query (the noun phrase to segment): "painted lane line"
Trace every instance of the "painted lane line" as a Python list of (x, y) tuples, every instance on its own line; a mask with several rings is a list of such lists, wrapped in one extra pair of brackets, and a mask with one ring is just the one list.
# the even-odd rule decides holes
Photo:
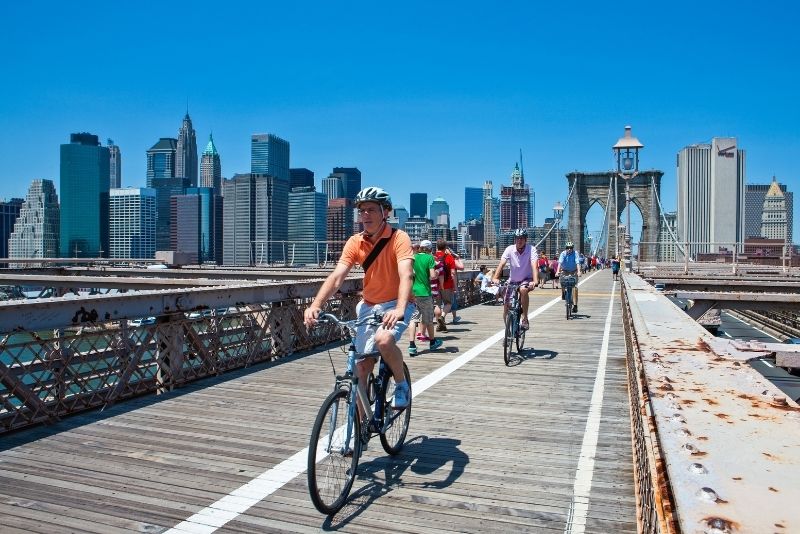
[(612, 287), (612, 295), (610, 299), (596, 375), (583, 440), (573, 487), (573, 498), (565, 531), (570, 534), (581, 534), (585, 532), (596, 452), (599, 435), (600, 419), (604, 393), (606, 368), (613, 310), (615, 299), (616, 281)]
[[(307, 467), (308, 446), (274, 467), (269, 469), (254, 479), (183, 521), (165, 532), (165, 534), (211, 534), (290, 482), (305, 471)], [(503, 329), (433, 372), (412, 384), (413, 399), (421, 394), (475, 358), (504, 337)], [(561, 302), (561, 298), (557, 297), (529, 313), (529, 319), (536, 317), (557, 303)], [(597, 272), (583, 279), (579, 285), (590, 280)], [(324, 458), (324, 454), (317, 457), (317, 463)]]
[(725, 314), (734, 319), (748, 326), (748, 327), (752, 328), (777, 341), (781, 341), (781, 339), (773, 335), (768, 333), (761, 329), (725, 311)]

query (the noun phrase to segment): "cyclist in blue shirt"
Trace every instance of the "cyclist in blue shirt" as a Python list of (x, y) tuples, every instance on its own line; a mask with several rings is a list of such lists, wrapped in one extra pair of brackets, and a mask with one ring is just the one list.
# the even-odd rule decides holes
[[(566, 243), (566, 247), (564, 251), (562, 251), (559, 257), (558, 268), (556, 274), (556, 278), (563, 272), (568, 275), (573, 275), (577, 278), (581, 275), (579, 253), (575, 252), (573, 242), (570, 241)], [(575, 313), (578, 311), (578, 289), (577, 285), (572, 289), (573, 295), (573, 305), (572, 312)]]

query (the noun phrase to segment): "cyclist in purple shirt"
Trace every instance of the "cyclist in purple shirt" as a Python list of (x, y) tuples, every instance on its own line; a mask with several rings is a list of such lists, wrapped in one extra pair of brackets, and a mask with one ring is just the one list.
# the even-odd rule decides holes
[[(528, 235), (526, 229), (516, 229), (515, 234), (515, 243), (506, 248), (502, 255), (501, 260), (493, 276), (493, 283), (499, 283), (499, 279), (506, 264), (509, 265), (510, 273), (509, 282), (521, 283), (519, 288), (522, 311), (521, 327), (525, 328), (529, 326), (527, 317), (529, 301), (528, 293), (538, 284), (538, 270), (537, 266), (538, 252), (535, 247), (527, 244)], [(508, 310), (510, 292), (507, 292), (504, 301), (504, 320)]]

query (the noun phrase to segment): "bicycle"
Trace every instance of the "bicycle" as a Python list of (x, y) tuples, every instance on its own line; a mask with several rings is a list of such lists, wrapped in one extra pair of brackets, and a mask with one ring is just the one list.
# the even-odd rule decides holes
[(512, 343), (516, 343), (517, 354), (519, 354), (524, 346), (526, 329), (521, 327), (520, 322), (522, 318), (522, 308), (519, 290), (521, 282), (507, 282), (505, 289), (507, 291), (512, 291), (505, 323), (505, 332), (503, 344), (505, 365), (509, 366), (512, 349)]
[[(320, 315), (319, 323), (332, 323), (341, 329), (343, 335), (350, 340), (347, 359), (347, 368), (344, 375), (337, 375), (332, 358), (331, 362), (336, 380), (333, 389), (321, 406), (313, 426), (309, 446), (307, 475), (310, 497), (317, 510), (328, 515), (336, 513), (344, 504), (352, 487), (363, 448), (373, 436), (379, 435), (382, 448), (390, 455), (397, 455), (402, 448), (408, 431), (411, 414), (411, 398), (406, 408), (395, 410), (391, 405), (395, 384), (392, 373), (379, 354), (371, 356), (379, 359), (378, 374), (369, 373), (366, 386), (360, 384), (355, 372), (358, 355), (355, 347), (356, 327), (366, 324), (376, 327), (382, 323), (382, 317), (376, 314), (364, 320), (341, 321), (333, 315), (327, 313)], [(411, 381), (408, 367), (404, 364), (404, 376), (410, 388)]]
[(561, 285), (565, 293), (566, 311), (566, 319), (569, 320), (573, 316), (572, 312), (573, 304), (573, 289), (577, 283), (577, 279), (575, 275), (561, 275)]

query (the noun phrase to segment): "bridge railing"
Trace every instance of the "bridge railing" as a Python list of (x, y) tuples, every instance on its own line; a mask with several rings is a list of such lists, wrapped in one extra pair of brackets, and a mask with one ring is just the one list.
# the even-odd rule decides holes
[[(193, 381), (321, 346), (338, 338), (338, 333), (322, 327), (308, 332), (301, 317), (323, 282), (316, 280), (266, 284), (250, 283), (234, 286), (130, 292), (123, 294), (41, 299), (0, 303), (0, 433), (44, 422), (53, 422), (66, 415), (110, 405), (118, 401), (144, 394), (165, 392)], [(340, 293), (328, 303), (330, 311), (348, 318), (354, 317), (356, 305), (360, 297), (361, 278), (349, 278)], [(459, 274), (458, 304), (463, 307), (480, 302), (479, 290), (471, 284), (476, 272), (467, 271)]]

